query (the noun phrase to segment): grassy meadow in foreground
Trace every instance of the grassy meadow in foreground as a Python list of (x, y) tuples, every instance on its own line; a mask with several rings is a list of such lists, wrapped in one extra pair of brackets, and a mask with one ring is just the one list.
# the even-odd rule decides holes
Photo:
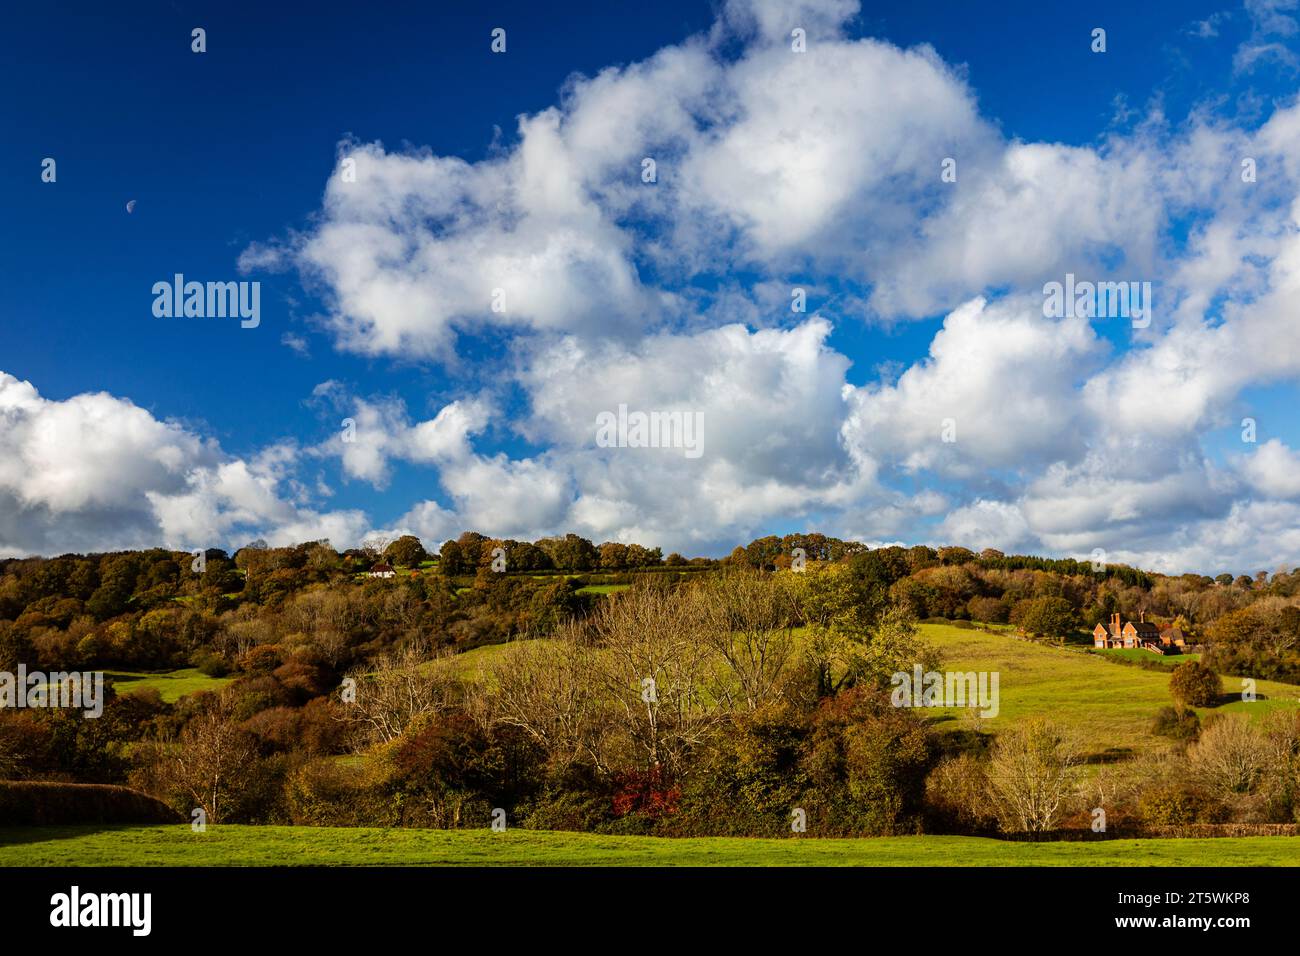
[(60, 827), (0, 829), (0, 866), (196, 866), (219, 865), (262, 866), (322, 865), (627, 866), (1300, 866), (1300, 837), (1128, 840), (1081, 843), (1016, 843), (983, 838), (943, 836), (889, 837), (856, 839), (656, 838), (539, 831), (442, 830), (215, 825), (201, 835), (182, 825), (142, 827)]

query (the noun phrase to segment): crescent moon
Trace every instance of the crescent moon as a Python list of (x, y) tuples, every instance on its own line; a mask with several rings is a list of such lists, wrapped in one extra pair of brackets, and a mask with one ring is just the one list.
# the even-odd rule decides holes
[(136, 200), (132, 199), (126, 205), (126, 209), (128, 213), (132, 213), (134, 209), (136, 204)]

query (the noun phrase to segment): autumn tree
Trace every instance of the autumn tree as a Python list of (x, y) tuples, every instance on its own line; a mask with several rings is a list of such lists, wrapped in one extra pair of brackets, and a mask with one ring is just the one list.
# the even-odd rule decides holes
[(599, 565), (602, 570), (620, 570), (628, 566), (628, 545), (616, 542), (604, 542), (599, 549)]
[(440, 560), (439, 565), (441, 572), (446, 575), (458, 575), (467, 573), (473, 569), (460, 544), (454, 540), (447, 540), (442, 546), (439, 553)]
[(1043, 596), (1020, 601), (1011, 609), (1010, 621), (1028, 634), (1052, 637), (1063, 639), (1076, 629), (1078, 621), (1074, 608), (1068, 600), (1062, 597)]
[(1300, 609), (1280, 598), (1268, 597), (1246, 608), (1227, 613), (1217, 619), (1208, 630), (1209, 649), (1205, 658), (1207, 665), (1221, 671), (1281, 680), (1300, 679)]
[(419, 538), (413, 535), (403, 535), (388, 545), (383, 554), (384, 558), (392, 565), (413, 568), (417, 567), (429, 557)]
[[(805, 649), (818, 675), (818, 693), (824, 696), (858, 684), (881, 684), (897, 670), (910, 670), (916, 662), (929, 668), (937, 665), (937, 654), (920, 641), (916, 624), (907, 609), (889, 604), (887, 580), (892, 574), (878, 566), (864, 575), (843, 564), (832, 564), (802, 573), (790, 573), (789, 582), (797, 597), (800, 617), (810, 627)], [(859, 555), (864, 558), (876, 552)]]
[(1215, 705), (1223, 692), (1222, 682), (1218, 674), (1208, 667), (1198, 661), (1189, 661), (1175, 667), (1170, 679), (1170, 693), (1178, 703), (1186, 707), (1206, 707)]
[(578, 535), (570, 533), (560, 538), (549, 538), (536, 542), (537, 546), (547, 553), (556, 569), (571, 571), (590, 571), (596, 569), (600, 561), (600, 553), (591, 541)]

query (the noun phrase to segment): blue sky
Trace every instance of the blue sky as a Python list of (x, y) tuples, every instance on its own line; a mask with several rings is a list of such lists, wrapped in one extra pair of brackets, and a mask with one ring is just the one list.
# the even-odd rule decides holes
[[(372, 533), (418, 532), (432, 544), (465, 528), (528, 537), (568, 530), (713, 555), (762, 533), (811, 528), (870, 541), (946, 542), (1131, 561), (1165, 569), (1252, 571), (1300, 563), (1294, 340), (1283, 297), (1292, 266), (1298, 15), (1293, 0), (1149, 4), (879, 3), (740, 3), (508, 5), (317, 5), (309, 15), (252, 4), (22, 7), (9, 12), (0, 48), (24, 91), (0, 103), (5, 211), (0, 302), (0, 555), (164, 544), (189, 547), (328, 536), (342, 547)], [(1042, 284), (1065, 276), (1153, 282), (1160, 302), (1148, 331), (1111, 320), (1055, 323), (1041, 314)], [(668, 449), (595, 448), (593, 417), (620, 404), (703, 414), (707, 449), (695, 463)], [(153, 315), (151, 286), (178, 273), (194, 280), (261, 282), (261, 324)], [(485, 303), (500, 285), (513, 306), (495, 318)], [(1235, 173), (1246, 154), (1259, 164), (1251, 189)], [(644, 155), (660, 162), (658, 183), (638, 180)], [(344, 158), (358, 159), (359, 183), (340, 181)], [(807, 289), (807, 312), (789, 310), (793, 287)], [(953, 156), (958, 182), (940, 182), (940, 161)], [(192, 28), (206, 29), (207, 52), (191, 52)], [(506, 29), (506, 53), (489, 50), (493, 28)], [(1245, 416), (1257, 419), (1257, 442), (1240, 440)], [(341, 419), (357, 421), (354, 443), (340, 441)], [(57, 160), (57, 181), (41, 181), (43, 158)], [(790, 49), (794, 27), (807, 30), (806, 51)], [(1091, 50), (1093, 28), (1106, 29), (1106, 51)], [(936, 437), (952, 416), (958, 440)]]

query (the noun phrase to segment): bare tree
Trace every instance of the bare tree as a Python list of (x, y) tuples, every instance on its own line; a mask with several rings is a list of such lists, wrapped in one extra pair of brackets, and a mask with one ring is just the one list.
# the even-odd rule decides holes
[(1054, 829), (1075, 786), (1075, 769), (1080, 760), (1078, 750), (1059, 728), (1047, 721), (1039, 719), (999, 734), (987, 769), (990, 793), (998, 816), (1006, 829), (1039, 832)]
[(472, 712), (484, 711), (489, 720), (521, 729), (546, 750), (549, 759), (564, 767), (586, 757), (600, 772), (611, 772), (605, 749), (611, 726), (602, 713), (602, 703), (593, 679), (595, 650), (589, 645), (582, 625), (571, 622), (563, 625), (551, 639), (518, 641), (507, 646), (473, 684)]
[[(798, 619), (797, 597), (787, 585), (789, 575), (772, 575), (754, 571), (743, 570), (724, 573), (697, 586), (690, 592), (693, 613), (699, 618), (704, 640), (725, 662), (735, 680), (736, 692), (750, 711), (781, 695), (783, 682), (797, 647), (794, 632)], [(718, 693), (732, 697), (732, 688), (723, 688)]]
[(281, 615), (286, 630), (291, 634), (301, 634), (327, 664), (336, 668), (346, 658), (349, 644), (347, 635), (359, 629), (361, 619), (356, 607), (345, 594), (319, 587), (299, 593), (286, 603)]
[(281, 636), (280, 622), (277, 615), (261, 615), (257, 607), (248, 604), (222, 616), (220, 629), (215, 638), (215, 645), (227, 657), (237, 659), (248, 653), (253, 647), (263, 644), (273, 644), (278, 642)]
[(703, 637), (693, 601), (679, 591), (645, 587), (629, 589), (601, 603), (590, 619), (596, 652), (591, 661), (602, 697), (628, 750), (626, 762), (673, 777), (678, 774), (690, 751), (706, 739), (721, 717), (719, 702), (711, 691), (718, 663), (716, 654)]
[(361, 544), (361, 549), (371, 561), (378, 561), (383, 557), (384, 553), (392, 542), (392, 538), (382, 535), (371, 535), (364, 540)]
[(207, 707), (187, 724), (175, 745), (164, 748), (158, 770), (161, 785), (166, 789), (191, 799), (194, 808), (203, 808), (210, 822), (220, 822), (231, 803), (249, 786), (256, 771), (257, 748), (254, 739), (235, 720), (233, 699), (225, 694), (212, 699)]
[(344, 703), (344, 718), (361, 725), (369, 742), (387, 743), (398, 738), (418, 718), (445, 710), (455, 702), (456, 680), (452, 671), (431, 654), (425, 642), (415, 641), (400, 650), (381, 655), (370, 669), (348, 675), (355, 683), (355, 701)]
[(1198, 741), (1188, 750), (1188, 762), (1193, 775), (1212, 791), (1223, 798), (1252, 792), (1271, 761), (1272, 754), (1269, 740), (1244, 715), (1223, 715), (1205, 727)]
[(407, 633), (413, 632), (421, 619), (423, 608), (423, 599), (410, 588), (404, 586), (389, 589), (384, 593), (382, 601), (382, 614), (384, 619)]

